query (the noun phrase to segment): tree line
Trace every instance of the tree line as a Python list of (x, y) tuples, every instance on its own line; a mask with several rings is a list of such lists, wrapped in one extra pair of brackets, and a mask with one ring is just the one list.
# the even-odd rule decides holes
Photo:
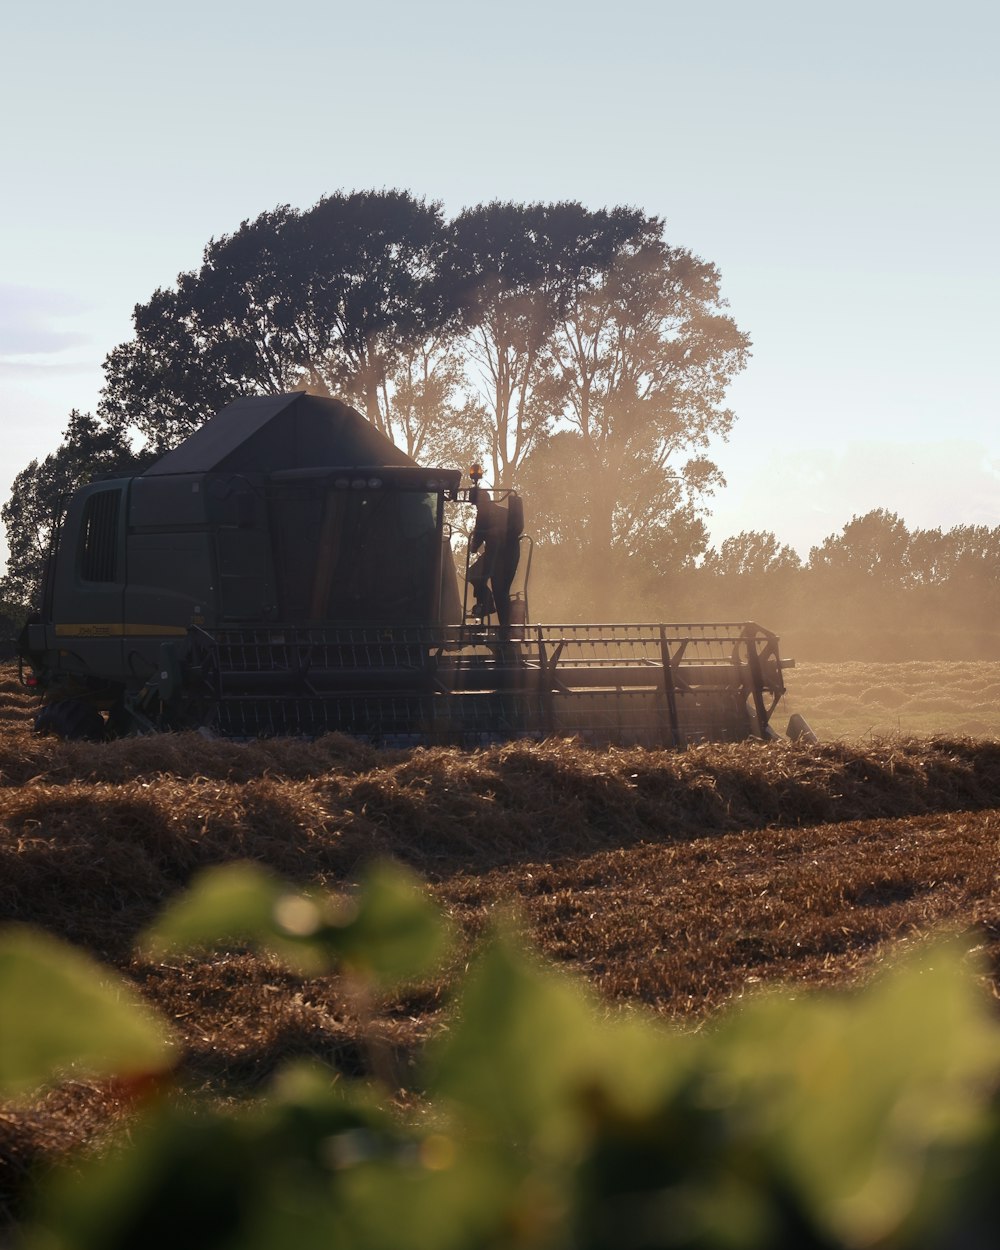
[(72, 412), (60, 448), (21, 471), (3, 513), (12, 557), (1, 593), (23, 605), (35, 595), (57, 493), (117, 467), (132, 472), (171, 448), (235, 397), (304, 388), (345, 398), (410, 455), (425, 463), (462, 465), (479, 458), (497, 488), (548, 484), (543, 519), (549, 541), (575, 541), (600, 560), (641, 547), (670, 549), (680, 541), (722, 476), (705, 453), (712, 438), (727, 435), (735, 417), (725, 403), (726, 388), (748, 360), (750, 341), (725, 309), (717, 267), (666, 241), (663, 220), (630, 207), (591, 210), (576, 202), (480, 204), (446, 220), (442, 207), (397, 190), (330, 194), (305, 211), (279, 205), (206, 245), (200, 265), (134, 308), (134, 336), (108, 354), (97, 413)]
[(851, 519), (842, 529), (811, 548), (807, 561), (769, 532), (743, 532), (722, 542), (718, 551), (708, 551), (704, 561), (705, 571), (725, 577), (754, 576), (801, 571), (833, 580), (843, 579), (859, 587), (874, 578), (881, 586), (904, 590), (951, 585), (967, 580), (1000, 582), (1000, 527), (959, 525), (945, 531), (941, 528), (908, 530), (904, 519), (882, 507)]
[(544, 600), (535, 604), (535, 614), (549, 617), (561, 602), (576, 619), (753, 620), (782, 634), (785, 652), (813, 661), (996, 659), (1000, 642), (1000, 526), (960, 525), (950, 528), (911, 528), (895, 513), (881, 507), (858, 516), (811, 548), (805, 558), (770, 531), (743, 531), (711, 547), (704, 528), (668, 568), (635, 555), (626, 564), (608, 595), (597, 577), (587, 575), (585, 565), (539, 551)]

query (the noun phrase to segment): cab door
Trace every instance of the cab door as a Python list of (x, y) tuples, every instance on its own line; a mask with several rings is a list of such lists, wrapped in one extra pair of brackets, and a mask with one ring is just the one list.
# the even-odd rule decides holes
[(52, 604), (52, 624), (62, 670), (86, 677), (115, 680), (121, 678), (124, 634), (125, 542), (128, 481), (96, 483), (82, 489), (70, 501), (62, 528)]

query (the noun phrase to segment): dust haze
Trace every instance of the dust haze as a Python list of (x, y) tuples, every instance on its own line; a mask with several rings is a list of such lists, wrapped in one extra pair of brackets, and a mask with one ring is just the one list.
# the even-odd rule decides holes
[(623, 552), (601, 560), (579, 550), (539, 544), (533, 554), (529, 594), (531, 619), (545, 622), (753, 621), (780, 635), (783, 654), (814, 662), (874, 662), (995, 660), (1000, 652), (1000, 531), (963, 526), (951, 531), (902, 531), (898, 550), (891, 554), (851, 549), (858, 518), (795, 566), (721, 571), (704, 553), (671, 569)]

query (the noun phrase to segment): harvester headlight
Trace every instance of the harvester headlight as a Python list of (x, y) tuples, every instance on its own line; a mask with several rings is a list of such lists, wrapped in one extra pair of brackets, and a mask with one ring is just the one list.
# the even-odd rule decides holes
[(347, 489), (350, 485), (350, 480), (344, 477), (340, 477), (334, 480), (334, 487), (337, 489)]
[(355, 490), (364, 490), (368, 482), (363, 478), (356, 478), (351, 481), (351, 488)]
[(372, 489), (377, 489), (381, 488), (383, 484), (382, 479), (376, 477), (368, 478), (367, 486)]

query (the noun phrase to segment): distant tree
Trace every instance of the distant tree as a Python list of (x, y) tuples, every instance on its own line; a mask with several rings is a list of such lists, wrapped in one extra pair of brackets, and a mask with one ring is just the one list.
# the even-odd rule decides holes
[(961, 582), (995, 583), (1000, 581), (1000, 527), (961, 525), (946, 531), (940, 529), (918, 530), (913, 533), (909, 553), (909, 561), (915, 581), (923, 585), (943, 585)]
[(772, 531), (743, 531), (722, 541), (718, 550), (712, 549), (707, 552), (702, 566), (706, 572), (714, 576), (731, 577), (753, 577), (797, 570), (802, 567), (802, 562), (796, 551), (787, 544), (782, 544)]
[(656, 520), (645, 528), (630, 553), (633, 560), (657, 577), (665, 577), (671, 574), (695, 570), (698, 562), (708, 549), (709, 537), (706, 525), (694, 506), (689, 503)]
[(855, 575), (879, 579), (883, 585), (903, 586), (912, 581), (911, 552), (911, 535), (902, 519), (896, 514), (883, 509), (875, 509), (860, 517), (856, 515), (844, 527), (840, 534), (828, 536), (821, 544), (811, 549), (808, 564), (809, 570)]
[(63, 498), (78, 487), (103, 476), (139, 471), (152, 457), (137, 457), (117, 431), (90, 414), (72, 410), (59, 449), (39, 461), (33, 459), (15, 478), (10, 497), (0, 510), (0, 518), (5, 526), (10, 554), (6, 574), (0, 583), (0, 596), (21, 611), (36, 606), (53, 528)]
[(455, 308), (438, 276), (443, 236), (442, 209), (399, 191), (332, 194), (303, 213), (282, 205), (206, 246), (200, 270), (180, 274), (175, 288), (157, 290), (147, 304), (135, 307), (135, 337), (107, 357), (102, 412), (121, 429), (135, 429), (156, 451), (169, 448), (237, 395), (304, 389), (341, 396), (358, 404), (375, 427), (392, 436), (394, 387), (400, 373), (419, 356), (426, 382), (451, 368), (448, 348)]

